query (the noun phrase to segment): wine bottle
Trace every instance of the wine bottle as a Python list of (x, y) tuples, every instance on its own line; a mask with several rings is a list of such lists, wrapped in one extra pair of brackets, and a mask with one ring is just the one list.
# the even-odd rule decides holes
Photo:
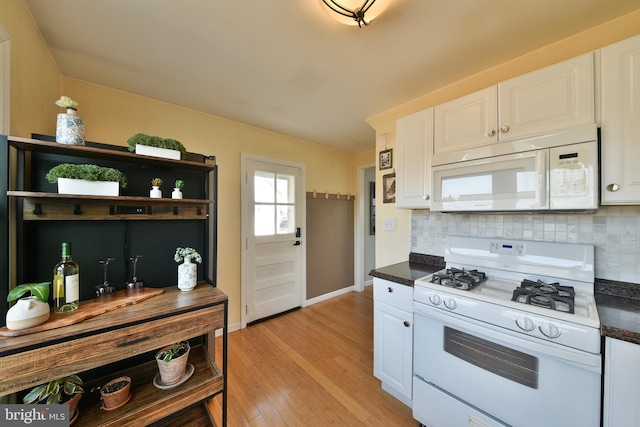
[(61, 261), (54, 266), (53, 276), (54, 274), (53, 285), (54, 313), (66, 313), (78, 309), (79, 305), (79, 266), (71, 257), (71, 243), (62, 243), (62, 256)]

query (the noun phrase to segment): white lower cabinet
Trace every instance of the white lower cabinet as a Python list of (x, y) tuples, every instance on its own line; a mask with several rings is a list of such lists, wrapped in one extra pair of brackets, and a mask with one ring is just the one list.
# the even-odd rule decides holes
[(604, 393), (604, 412), (603, 427), (636, 427), (640, 425), (640, 345), (635, 344), (607, 337), (605, 341)]
[(413, 290), (411, 286), (404, 285), (378, 278), (374, 278), (374, 374), (382, 383), (382, 388), (410, 407), (412, 398), (413, 350)]

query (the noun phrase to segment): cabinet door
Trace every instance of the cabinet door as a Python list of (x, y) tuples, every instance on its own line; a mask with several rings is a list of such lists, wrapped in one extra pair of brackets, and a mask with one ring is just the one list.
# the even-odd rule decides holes
[(497, 88), (493, 86), (483, 90), (461, 97), (435, 107), (434, 134), (434, 154), (449, 152), (463, 152), (467, 149), (497, 142)]
[(408, 399), (412, 400), (412, 349), (413, 327), (413, 314), (398, 309), (386, 304), (374, 301), (374, 374), (383, 384), (392, 388)]
[(589, 53), (503, 82), (498, 85), (499, 113), (499, 141), (507, 141), (532, 136), (549, 134), (557, 130), (564, 130), (582, 125), (591, 125), (595, 122), (593, 54)]
[(606, 47), (601, 50), (601, 100), (602, 104), (601, 117), (602, 156), (601, 175), (601, 204), (640, 204), (640, 169), (637, 164), (640, 157), (640, 35)]
[(433, 150), (433, 107), (402, 118), (397, 121), (396, 144), (396, 208), (430, 208), (430, 174), (431, 158)]
[(604, 412), (603, 427), (640, 426), (640, 421), (640, 383), (640, 346), (638, 345), (614, 339), (607, 337), (605, 343), (604, 392)]

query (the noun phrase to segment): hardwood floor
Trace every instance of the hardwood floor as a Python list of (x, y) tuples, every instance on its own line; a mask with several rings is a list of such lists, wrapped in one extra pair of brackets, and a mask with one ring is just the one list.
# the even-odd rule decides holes
[(368, 286), (364, 292), (351, 292), (251, 326), (228, 335), (228, 426), (268, 426), (417, 426), (410, 409), (381, 389), (379, 380), (373, 376), (373, 308), (372, 287)]

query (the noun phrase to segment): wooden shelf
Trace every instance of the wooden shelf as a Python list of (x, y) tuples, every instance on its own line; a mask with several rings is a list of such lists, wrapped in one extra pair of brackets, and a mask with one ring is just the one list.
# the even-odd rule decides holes
[[(223, 391), (223, 375), (202, 346), (197, 346), (192, 348), (189, 358), (189, 363), (195, 366), (194, 374), (184, 383), (174, 389), (166, 390), (160, 390), (153, 385), (153, 379), (158, 373), (157, 362), (153, 361), (115, 373), (106, 378), (85, 385), (86, 392), (79, 404), (80, 412), (77, 425), (88, 426), (133, 426), (148, 425), (197, 402), (203, 401), (211, 396)], [(88, 393), (93, 388), (97, 388), (112, 379), (124, 375), (132, 377), (132, 398), (125, 406), (112, 411), (105, 411), (101, 409), (101, 403), (98, 399), (100, 393)]]
[(163, 167), (172, 167), (189, 170), (202, 171), (210, 171), (214, 169), (215, 165), (214, 161), (205, 163), (183, 160), (176, 160), (159, 158), (131, 153), (127, 151), (120, 151), (76, 145), (68, 145), (51, 142), (18, 137), (10, 136), (8, 138), (10, 145), (24, 151), (41, 152), (62, 155), (95, 159), (112, 160), (153, 165)]
[(188, 199), (171, 199), (167, 198), (155, 199), (144, 197), (118, 196), (119, 197), (74, 195), (40, 192), (18, 191), (8, 191), (7, 195), (11, 197), (19, 197), (24, 199), (23, 208), (23, 220), (117, 220), (180, 219), (207, 219), (208, 207), (213, 204), (214, 200)]

